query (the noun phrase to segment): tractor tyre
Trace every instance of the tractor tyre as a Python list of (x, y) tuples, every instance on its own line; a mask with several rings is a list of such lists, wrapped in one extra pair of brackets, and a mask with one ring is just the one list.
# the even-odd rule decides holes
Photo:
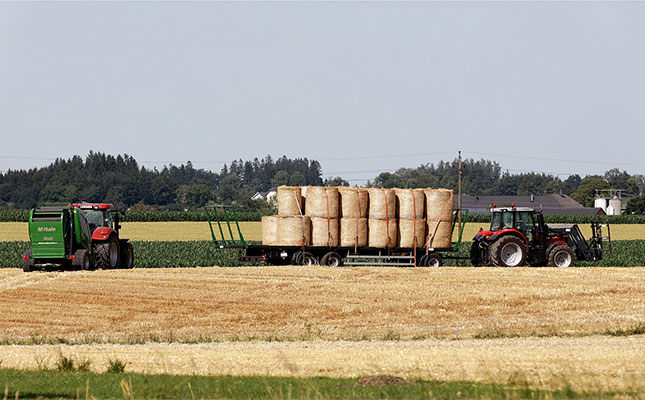
[(133, 247), (130, 243), (126, 243), (121, 250), (121, 260), (120, 268), (127, 269), (134, 268), (134, 256)]
[(438, 254), (434, 253), (430, 253), (427, 257), (425, 261), (425, 265), (429, 267), (439, 267), (443, 266), (443, 262), (442, 257)]
[(325, 254), (322, 258), (320, 262), (321, 265), (326, 266), (338, 267), (342, 266), (343, 262), (342, 263), (342, 258), (339, 253), (334, 252), (330, 252)]
[[(29, 250), (24, 253), (22, 263), (24, 273), (25, 272), (32, 272), (34, 269), (34, 261), (32, 256), (32, 252), (33, 251)], [(24, 258), (27, 257), (27, 259)]]
[(120, 255), (118, 240), (114, 237), (110, 237), (107, 241), (99, 243), (93, 246), (93, 251), (96, 262), (97, 267), (103, 269), (113, 269), (119, 267)]
[(74, 254), (74, 259), (72, 262), (72, 268), (76, 270), (82, 270), (87, 271), (92, 268), (90, 255), (88, 251), (84, 249), (79, 249)]
[(507, 236), (503, 236), (491, 245), (490, 254), (491, 262), (493, 266), (512, 267), (521, 266), (525, 265), (527, 257), (527, 248), (525, 243), (519, 237), (508, 235)]
[(549, 253), (548, 258), (548, 266), (555, 267), (567, 267), (574, 266), (576, 261), (576, 255), (572, 248), (567, 245), (558, 245), (553, 248)]

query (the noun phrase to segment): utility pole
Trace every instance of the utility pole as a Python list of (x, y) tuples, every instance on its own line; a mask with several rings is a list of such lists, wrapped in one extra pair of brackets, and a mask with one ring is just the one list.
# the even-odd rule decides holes
[(462, 209), (461, 211), (462, 205), (462, 162), (461, 151), (458, 151), (459, 155), (458, 158), (459, 162), (458, 183), (458, 232), (461, 232), (462, 222)]

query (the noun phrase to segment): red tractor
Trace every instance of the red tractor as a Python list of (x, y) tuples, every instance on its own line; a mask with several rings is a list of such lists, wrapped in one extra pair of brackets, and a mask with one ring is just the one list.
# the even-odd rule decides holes
[(490, 265), (495, 266), (522, 266), (527, 263), (533, 266), (544, 266), (567, 267), (575, 265), (576, 260), (593, 261), (602, 259), (603, 253), (603, 239), (609, 239), (609, 251), (611, 255), (611, 243), (608, 228), (608, 237), (602, 237), (602, 227), (609, 227), (595, 222), (591, 223), (592, 235), (588, 243), (583, 236), (578, 225), (546, 225), (542, 213), (531, 208), (512, 207), (491, 208), (492, 216), (490, 230), (480, 230), (473, 239), (471, 250), (471, 261), (474, 266)]
[(132, 244), (128, 243), (128, 239), (121, 239), (118, 234), (121, 227), (119, 220), (119, 216), (124, 214), (122, 210), (113, 209), (112, 204), (100, 203), (79, 203), (70, 205), (80, 209), (83, 213), (87, 221), (91, 235), (92, 251), (95, 261), (96, 267), (104, 269), (125, 268), (133, 268), (134, 264), (134, 256)]

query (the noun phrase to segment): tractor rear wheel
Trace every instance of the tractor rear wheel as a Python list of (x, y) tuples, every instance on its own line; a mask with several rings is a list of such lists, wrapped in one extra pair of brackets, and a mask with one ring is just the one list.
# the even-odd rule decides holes
[(507, 235), (500, 238), (491, 245), (490, 254), (492, 266), (514, 267), (517, 266), (522, 266), (526, 263), (527, 253), (527, 249), (525, 244), (519, 237)]
[(567, 245), (558, 245), (553, 248), (549, 253), (548, 260), (548, 266), (557, 267), (567, 267), (574, 266), (576, 261), (576, 256), (574, 251)]
[(134, 266), (134, 257), (133, 248), (131, 244), (130, 243), (126, 243), (121, 250), (122, 250), (121, 259), (121, 263), (120, 268), (129, 269), (133, 268)]
[(74, 260), (72, 261), (72, 265), (73, 269), (78, 270), (83, 270), (87, 271), (91, 269), (91, 262), (90, 255), (88, 251), (84, 249), (79, 249), (74, 254)]
[(103, 269), (113, 269), (119, 267), (120, 255), (118, 242), (115, 237), (110, 237), (107, 241), (96, 244), (93, 249), (94, 254), (96, 261), (97, 267)]
[(23, 258), (22, 267), (23, 265), (23, 271), (25, 272), (29, 272), (33, 271), (34, 267), (34, 261), (32, 256), (32, 252), (33, 251), (29, 250), (24, 253)]

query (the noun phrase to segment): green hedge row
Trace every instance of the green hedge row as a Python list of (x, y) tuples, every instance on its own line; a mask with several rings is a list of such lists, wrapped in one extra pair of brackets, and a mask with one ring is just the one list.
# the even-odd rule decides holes
[[(177, 221), (207, 221), (205, 213), (201, 211), (128, 211), (122, 221), (129, 222), (154, 222)], [(619, 224), (645, 224), (645, 215), (598, 216), (584, 215), (567, 216), (565, 215), (547, 215), (544, 220), (548, 223), (567, 223), (588, 224), (594, 221), (598, 221), (602, 223)], [(0, 222), (26, 222), (28, 219), (28, 210), (1, 209), (0, 212)], [(257, 212), (237, 212), (238, 221), (260, 221), (263, 215), (270, 215), (265, 212), (255, 211)], [(490, 223), (490, 214), (468, 215), (468, 222), (485, 223)]]
[[(139, 268), (164, 268), (210, 266), (236, 266), (240, 265), (237, 259), (239, 252), (235, 249), (219, 249), (211, 241), (178, 241), (170, 242), (148, 241), (132, 241), (135, 257), (135, 266)], [(578, 262), (579, 266), (620, 266), (624, 267), (645, 266), (645, 240), (612, 241), (613, 254), (598, 262)], [(29, 247), (29, 242), (0, 242), (0, 268), (21, 267), (21, 256)], [(471, 244), (470, 242), (463, 242), (457, 254), (462, 257), (468, 257)], [(447, 260), (446, 264), (471, 265), (468, 261)]]

